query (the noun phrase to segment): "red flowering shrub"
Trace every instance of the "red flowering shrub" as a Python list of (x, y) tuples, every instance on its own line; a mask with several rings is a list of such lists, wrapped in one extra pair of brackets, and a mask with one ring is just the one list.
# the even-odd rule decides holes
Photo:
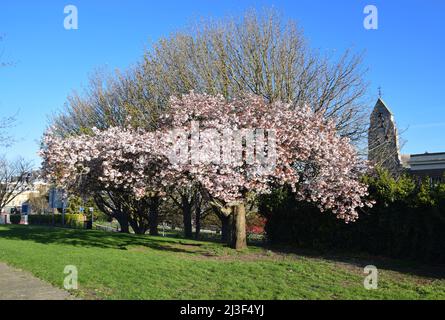
[(268, 221), (264, 218), (256, 214), (255, 215), (247, 217), (247, 233), (250, 234), (260, 235), (264, 234), (266, 222)]

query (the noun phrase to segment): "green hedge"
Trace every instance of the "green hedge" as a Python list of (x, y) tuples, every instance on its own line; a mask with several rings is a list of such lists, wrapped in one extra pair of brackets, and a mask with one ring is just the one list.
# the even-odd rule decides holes
[(290, 191), (285, 188), (276, 189), (273, 193), (262, 197), (259, 206), (260, 211), (267, 220), (266, 229), (267, 239), (272, 243), (289, 244), (301, 248), (310, 248), (324, 251), (334, 250), (365, 252), (376, 255), (427, 262), (445, 263), (445, 184), (433, 186), (426, 180), (420, 183), (407, 176), (396, 179), (386, 172), (379, 171), (374, 175), (365, 179), (368, 184), (371, 198), (377, 202), (375, 206), (359, 213), (359, 219), (353, 223), (345, 224), (342, 220), (338, 220), (332, 213), (321, 213), (314, 205), (297, 201)]
[(11, 214), (10, 216), (10, 220), (11, 224), (20, 224), (21, 220), (21, 214)]
[[(60, 214), (53, 215), (49, 214), (50, 215), (28, 215), (28, 225), (51, 225), (62, 226), (62, 215)], [(84, 228), (84, 215), (80, 214), (65, 214), (65, 222), (64, 226), (75, 228)]]

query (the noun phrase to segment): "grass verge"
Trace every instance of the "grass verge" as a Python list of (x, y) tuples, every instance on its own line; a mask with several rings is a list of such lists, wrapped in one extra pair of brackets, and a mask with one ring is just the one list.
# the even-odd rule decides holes
[[(63, 286), (65, 265), (75, 265), (78, 270), (79, 289), (71, 293), (86, 299), (367, 299), (445, 299), (445, 278), (436, 272), (425, 273), (423, 268), (411, 267), (407, 269), (392, 261), (368, 258), (344, 259), (337, 257), (318, 257), (273, 251), (258, 247), (253, 247), (241, 252), (234, 251), (218, 243), (187, 240), (175, 238), (143, 236), (93, 231), (27, 226), (0, 226), (0, 261), (30, 272), (39, 278), (59, 287)], [(377, 290), (366, 290), (363, 286), (363, 266), (374, 263), (379, 269), (379, 285)]]

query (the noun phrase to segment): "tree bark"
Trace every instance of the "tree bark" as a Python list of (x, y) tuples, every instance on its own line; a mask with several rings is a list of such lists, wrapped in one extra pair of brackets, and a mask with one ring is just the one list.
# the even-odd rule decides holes
[(117, 202), (112, 198), (109, 193), (109, 202), (107, 202), (102, 194), (96, 193), (93, 197), (95, 203), (101, 211), (107, 215), (111, 222), (115, 218), (118, 222), (120, 226), (120, 233), (130, 233), (129, 226), (129, 217), (128, 213), (127, 213), (122, 210), (122, 204)]
[(200, 236), (201, 226), (201, 209), (198, 207), (197, 206), (195, 213), (195, 239), (198, 240)]
[(130, 233), (129, 229), (129, 225), (128, 216), (125, 214), (115, 214), (115, 217), (118, 222), (120, 226), (120, 232), (123, 233)]
[(155, 236), (159, 235), (158, 228), (159, 203), (160, 201), (159, 197), (153, 197), (150, 199), (149, 212), (149, 234), (151, 235), (155, 235)]
[(240, 250), (247, 248), (246, 227), (246, 214), (244, 202), (232, 208), (233, 210), (232, 233), (232, 242), (231, 246), (233, 249)]
[(231, 245), (231, 238), (232, 240), (231, 233), (231, 215), (227, 216), (226, 216), (222, 214), (220, 215), (218, 215), (220, 219), (221, 223), (221, 241), (230, 245)]
[(137, 222), (138, 221), (131, 220), (130, 223), (133, 230), (135, 234), (142, 235), (146, 233), (146, 227), (144, 227), (144, 225)]
[(184, 228), (184, 236), (189, 239), (193, 238), (192, 227), (192, 209), (187, 197), (182, 196), (182, 201), (183, 220)]

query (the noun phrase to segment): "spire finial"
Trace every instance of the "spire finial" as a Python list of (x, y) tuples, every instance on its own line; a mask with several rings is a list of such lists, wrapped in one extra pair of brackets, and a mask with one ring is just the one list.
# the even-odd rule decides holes
[(382, 89), (380, 85), (378, 88), (378, 92), (379, 98), (382, 98)]

